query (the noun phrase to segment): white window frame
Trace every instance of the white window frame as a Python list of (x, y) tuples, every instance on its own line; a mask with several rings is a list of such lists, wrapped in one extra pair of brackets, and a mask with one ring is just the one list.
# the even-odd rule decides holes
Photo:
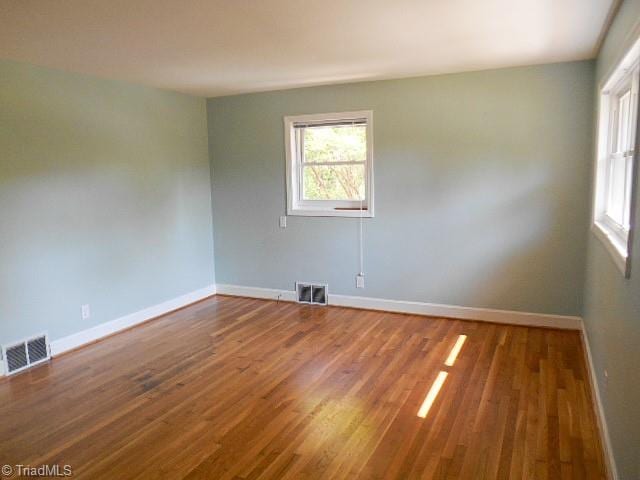
[[(287, 214), (305, 216), (366, 217), (374, 217), (373, 148), (373, 111), (360, 111), (289, 116), (284, 117), (287, 191)], [(305, 124), (321, 124), (329, 122), (352, 122), (366, 120), (366, 128), (367, 148), (365, 164), (365, 197), (363, 201), (337, 200), (306, 200), (302, 198), (302, 167), (301, 163), (302, 147), (295, 133), (296, 125)]]
[[(598, 140), (596, 156), (594, 197), (592, 231), (601, 240), (617, 266), (626, 278), (630, 276), (630, 259), (635, 215), (634, 211), (638, 162), (638, 95), (640, 71), (640, 40), (638, 40), (621, 61), (600, 89), (598, 127)], [(627, 179), (625, 183), (623, 225), (608, 215), (610, 176), (614, 158), (624, 158), (626, 162)], [(631, 91), (629, 132), (631, 149), (624, 152), (617, 152), (618, 122), (618, 111), (619, 99), (628, 91)]]

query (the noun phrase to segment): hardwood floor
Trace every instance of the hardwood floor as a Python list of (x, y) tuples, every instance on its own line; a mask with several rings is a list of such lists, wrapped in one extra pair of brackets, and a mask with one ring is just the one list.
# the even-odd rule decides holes
[[(266, 479), (339, 478), (388, 479), (604, 479), (601, 450), (578, 333), (329, 307), (323, 308), (261, 300), (218, 296), (60, 357), (29, 372), (0, 381), (0, 464), (69, 464), (73, 469), (73, 478), (100, 479)], [(440, 371), (448, 374), (425, 419), (416, 416)], [(444, 365), (460, 335), (468, 336), (452, 366)]]

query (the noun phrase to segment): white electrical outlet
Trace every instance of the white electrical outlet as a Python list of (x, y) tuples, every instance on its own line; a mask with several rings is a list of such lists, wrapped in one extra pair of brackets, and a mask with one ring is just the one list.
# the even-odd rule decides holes
[(91, 314), (90, 309), (90, 305), (86, 304), (81, 306), (81, 311), (82, 319), (85, 320), (90, 318)]
[(285, 216), (280, 216), (279, 219), (279, 224), (280, 228), (286, 228), (287, 224), (287, 217)]
[(356, 277), (356, 288), (364, 288), (364, 275), (362, 274), (358, 274)]

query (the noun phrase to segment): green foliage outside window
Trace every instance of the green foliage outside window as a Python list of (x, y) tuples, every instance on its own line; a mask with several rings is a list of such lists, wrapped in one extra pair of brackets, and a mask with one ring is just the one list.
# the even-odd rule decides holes
[[(303, 181), (304, 198), (308, 200), (357, 200), (364, 199), (365, 191), (366, 133), (366, 126), (357, 126), (309, 127), (304, 129), (304, 159), (305, 163)], [(355, 162), (350, 164), (330, 165), (336, 162)], [(319, 165), (307, 165), (312, 163), (319, 163)]]

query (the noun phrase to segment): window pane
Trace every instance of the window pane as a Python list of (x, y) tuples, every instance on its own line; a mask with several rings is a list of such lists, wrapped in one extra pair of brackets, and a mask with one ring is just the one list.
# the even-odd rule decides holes
[(356, 126), (330, 126), (308, 127), (304, 128), (304, 162), (362, 162), (366, 161), (366, 125), (358, 125)]
[(625, 229), (630, 230), (630, 211), (632, 199), (631, 200), (632, 184), (633, 156), (630, 157), (625, 157), (625, 164), (626, 168), (625, 179), (626, 185), (624, 203), (623, 220), (622, 225)]
[(631, 112), (630, 105), (631, 95), (629, 90), (628, 92), (621, 96), (618, 103), (618, 128), (617, 151), (620, 152), (624, 152), (630, 150), (630, 134)]
[(365, 165), (362, 163), (351, 165), (328, 165), (308, 166), (304, 166), (303, 189), (303, 200), (364, 200), (365, 190)]
[(621, 156), (616, 156), (611, 159), (609, 178), (608, 200), (606, 212), (608, 216), (620, 225), (624, 225), (624, 215), (625, 207), (624, 202), (625, 198), (626, 172), (627, 171), (625, 158)]

